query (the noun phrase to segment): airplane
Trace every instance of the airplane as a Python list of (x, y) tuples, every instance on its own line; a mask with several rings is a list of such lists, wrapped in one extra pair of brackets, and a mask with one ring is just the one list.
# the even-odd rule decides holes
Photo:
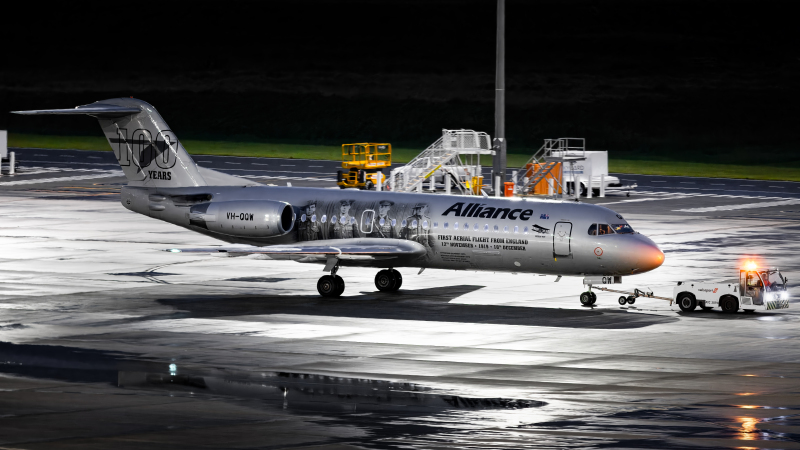
[(560, 276), (583, 276), (589, 290), (580, 295), (581, 304), (589, 306), (596, 302), (596, 295), (591, 291), (592, 283), (620, 282), (621, 276), (639, 274), (658, 268), (664, 261), (664, 254), (652, 240), (634, 230), (620, 214), (602, 206), (569, 201), (544, 199), (465, 196), (269, 186), (198, 166), (154, 107), (147, 102), (130, 97), (105, 100), (69, 109), (12, 111), (24, 115), (88, 115), (97, 118), (129, 183), (121, 191), (121, 205), (139, 214), (162, 220), (234, 245), (225, 247), (166, 250), (174, 252), (225, 253), (229, 256), (259, 255), (263, 258), (324, 264), (323, 271), (331, 273), (320, 278), (316, 286), (322, 297), (340, 297), (346, 285), (337, 272), (341, 266), (380, 268), (375, 277), (376, 289), (385, 292), (396, 292), (404, 281), (397, 268), (442, 269), (543, 274)]

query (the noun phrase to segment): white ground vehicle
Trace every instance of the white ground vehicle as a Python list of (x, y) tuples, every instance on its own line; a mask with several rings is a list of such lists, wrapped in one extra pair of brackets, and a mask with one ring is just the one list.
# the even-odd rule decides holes
[(636, 184), (626, 185), (624, 187), (619, 178), (608, 174), (608, 151), (597, 151), (569, 150), (567, 151), (553, 151), (551, 156), (568, 158), (573, 157), (585, 158), (585, 160), (575, 162), (574, 164), (565, 163), (563, 168), (564, 174), (564, 181), (567, 187), (571, 191), (574, 187), (576, 177), (580, 185), (580, 194), (586, 197), (589, 176), (591, 179), (591, 185), (594, 196), (598, 196), (601, 191), (601, 178), (606, 193), (611, 192), (627, 192), (628, 194), (638, 186)]
[(756, 310), (768, 310), (785, 309), (789, 307), (789, 298), (786, 286), (787, 280), (777, 268), (765, 269), (758, 269), (754, 267), (740, 270), (739, 279), (728, 282), (718, 283), (679, 282), (674, 289), (673, 297), (682, 311), (687, 312), (695, 310), (698, 306), (705, 310), (718, 306), (725, 312), (730, 313), (737, 312), (740, 308), (747, 312), (752, 312)]

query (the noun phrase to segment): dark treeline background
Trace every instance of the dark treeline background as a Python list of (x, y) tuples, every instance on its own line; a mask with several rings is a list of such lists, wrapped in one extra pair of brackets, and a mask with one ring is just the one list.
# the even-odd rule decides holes
[[(311, 143), (337, 145), (347, 141), (377, 140), (421, 148), (439, 137), (441, 128), (468, 128), (494, 133), (495, 2), (491, 0), (439, 1), (370, 0), (216, 1), (139, 0), (135, 2), (81, 1), (19, 3), (0, 31), (4, 44), (0, 99), (2, 110), (69, 107), (111, 97), (134, 96), (154, 104), (181, 138)], [(616, 157), (639, 159), (683, 158), (699, 161), (799, 164), (800, 85), (800, 51), (796, 19), (788, 2), (692, 0), (507, 1), (507, 132), (511, 152), (528, 152), (546, 138), (569, 136), (586, 138), (590, 148), (611, 150)], [(10, 132), (86, 135), (99, 135), (96, 121), (86, 118), (32, 118), (1, 114)]]

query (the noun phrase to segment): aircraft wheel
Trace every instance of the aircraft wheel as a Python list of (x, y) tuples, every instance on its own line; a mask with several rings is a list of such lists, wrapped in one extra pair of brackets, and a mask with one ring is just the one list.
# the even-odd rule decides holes
[(591, 305), (593, 305), (596, 303), (597, 299), (597, 297), (595, 293), (593, 292), (589, 292), (591, 299)]
[(341, 276), (335, 275), (334, 277), (336, 284), (337, 288), (336, 292), (334, 296), (338, 297), (342, 295), (345, 289), (345, 283)]
[(681, 310), (685, 312), (690, 312), (695, 310), (697, 306), (697, 301), (692, 295), (688, 294), (682, 294), (678, 299), (678, 305)]
[(377, 289), (382, 292), (389, 292), (394, 290), (395, 278), (390, 270), (385, 270), (385, 269), (378, 272), (375, 277), (375, 284)]
[(738, 311), (739, 307), (738, 300), (732, 297), (725, 297), (720, 301), (720, 305), (724, 313), (734, 313)]
[(620, 296), (618, 300), (618, 302), (619, 304), (624, 306), (627, 302), (627, 297), (623, 296)]
[(636, 299), (634, 296), (628, 296), (626, 300), (628, 304), (634, 304)]
[(585, 292), (580, 295), (580, 303), (584, 306), (591, 306), (592, 303), (590, 294), (589, 292)]
[(339, 286), (334, 277), (330, 275), (326, 275), (321, 277), (318, 281), (317, 286), (318, 292), (324, 297), (335, 297), (339, 295), (338, 290)]
[(403, 280), (402, 276), (400, 272), (394, 269), (391, 269), (390, 271), (394, 277), (395, 281), (395, 282), (394, 286), (392, 290), (395, 291), (399, 290), (402, 285), (403, 281)]

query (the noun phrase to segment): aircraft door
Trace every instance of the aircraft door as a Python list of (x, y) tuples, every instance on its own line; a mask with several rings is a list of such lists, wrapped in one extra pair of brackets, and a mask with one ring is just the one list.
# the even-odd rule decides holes
[(366, 235), (371, 233), (373, 228), (374, 217), (375, 213), (374, 210), (364, 210), (361, 217), (360, 228), (362, 233)]
[(553, 253), (557, 256), (566, 256), (570, 255), (571, 247), (571, 234), (572, 224), (569, 222), (559, 222), (555, 224), (553, 236)]

